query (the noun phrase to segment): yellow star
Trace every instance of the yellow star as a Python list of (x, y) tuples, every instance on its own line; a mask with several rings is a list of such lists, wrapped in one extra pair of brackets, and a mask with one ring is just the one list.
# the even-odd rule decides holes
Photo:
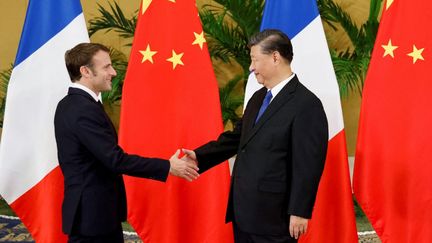
[(193, 41), (192, 45), (198, 44), (200, 47), (202, 51), (203, 45), (206, 41), (204, 37), (204, 33), (203, 31), (199, 34), (198, 34), (194, 32), (195, 38), (194, 43)]
[(387, 45), (382, 45), (382, 49), (383, 47), (385, 51), (383, 57), (388, 56), (386, 55), (390, 55), (393, 59), (394, 57), (394, 50), (398, 48), (398, 46), (393, 46), (391, 40), (390, 38)]
[(415, 64), (418, 59), (423, 60), (424, 60), (423, 55), (422, 57), (422, 53), (424, 49), (425, 48), (419, 49), (418, 50), (414, 44), (413, 46), (413, 52), (412, 52), (408, 54), (407, 55), (412, 57), (413, 59), (413, 64)]
[(143, 56), (142, 63), (145, 63), (143, 62), (148, 61), (152, 63), (153, 65), (153, 59), (152, 57), (158, 52), (154, 51), (151, 51), (149, 44), (148, 44), (146, 49), (144, 52), (143, 50), (139, 51)]
[(185, 66), (184, 65), (181, 59), (184, 53), (177, 54), (173, 49), (172, 52), (172, 57), (168, 59), (167, 60), (167, 61), (172, 62), (173, 66), (173, 70), (175, 69), (177, 65), (181, 65)]
[(176, 3), (176, 0), (167, 0), (174, 3)]
[(390, 6), (391, 6), (394, 1), (395, 0), (387, 0), (386, 5), (386, 10), (388, 10)]
[(143, 15), (151, 3), (153, 1), (151, 0), (142, 0), (142, 13)]

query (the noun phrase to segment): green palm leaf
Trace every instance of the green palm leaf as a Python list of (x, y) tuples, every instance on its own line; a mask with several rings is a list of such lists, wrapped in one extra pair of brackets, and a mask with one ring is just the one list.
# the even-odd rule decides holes
[[(126, 39), (131, 37), (133, 40), (136, 25), (137, 21), (137, 16), (138, 10), (136, 10), (134, 15), (130, 19), (126, 18), (123, 12), (117, 3), (118, 2), (114, 2), (114, 6), (109, 2), (110, 11), (106, 9), (99, 4), (98, 5), (98, 10), (101, 15), (100, 17), (97, 17), (89, 21), (89, 35), (91, 36), (97, 32), (103, 30), (106, 32), (108, 32), (112, 30), (119, 34), (119, 36)], [(126, 45), (130, 47), (131, 42)]]
[(203, 28), (209, 42), (209, 48), (210, 54), (213, 58), (222, 60), (224, 62), (229, 63), (233, 61), (237, 62), (243, 69), (244, 77), (247, 77), (249, 73), (250, 58), (248, 48), (248, 41), (250, 36), (259, 30), (262, 14), (264, 1), (260, 0), (215, 0), (216, 4), (205, 4), (200, 12), (200, 16), (203, 23)]
[(382, 4), (382, 0), (371, 0), (368, 20), (359, 27), (355, 24), (349, 15), (338, 5), (331, 0), (317, 0), (317, 1), (321, 16), (324, 22), (328, 23), (332, 28), (336, 29), (336, 24), (339, 24), (347, 34), (353, 46), (353, 50), (338, 51), (332, 50), (331, 52), (332, 60), (339, 85), (340, 91), (342, 97), (347, 97), (350, 93), (357, 92), (361, 95), (371, 55), (374, 45), (379, 23), (378, 19)]
[(225, 86), (219, 89), (221, 107), (222, 111), (223, 123), (225, 124), (229, 121), (233, 122), (233, 123), (237, 122), (240, 118), (237, 113), (239, 108), (243, 103), (243, 99), (244, 99), (243, 95), (236, 95), (235, 92), (236, 89), (241, 82), (240, 81), (244, 78), (240, 75), (238, 75), (227, 82)]

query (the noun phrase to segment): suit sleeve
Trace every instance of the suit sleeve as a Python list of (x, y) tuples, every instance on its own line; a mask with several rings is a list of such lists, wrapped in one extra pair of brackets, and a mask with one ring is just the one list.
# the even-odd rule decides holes
[(200, 169), (199, 172), (202, 173), (226, 160), (230, 158), (236, 154), (239, 146), (242, 126), (242, 118), (235, 126), (233, 131), (228, 131), (223, 133), (219, 136), (217, 140), (208, 143), (201, 146), (194, 150), (196, 154)]
[(87, 150), (108, 169), (115, 173), (141, 177), (163, 181), (167, 178), (170, 166), (168, 160), (153, 158), (146, 158), (135, 155), (131, 155), (124, 152), (120, 146), (118, 145), (116, 136), (112, 131), (110, 122), (103, 112), (99, 107), (85, 106), (88, 110), (85, 112), (81, 112), (77, 119), (75, 128), (78, 138)]
[(294, 121), (292, 129), (292, 172), (291, 191), (288, 214), (307, 218), (311, 218), (313, 208), (315, 201), (319, 183), (323, 170), (326, 157), (328, 141), (328, 125), (326, 115), (320, 103), (314, 105), (298, 114)]

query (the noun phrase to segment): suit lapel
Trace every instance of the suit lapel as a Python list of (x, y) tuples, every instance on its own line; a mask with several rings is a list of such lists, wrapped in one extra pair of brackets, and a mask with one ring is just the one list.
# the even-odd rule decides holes
[[(251, 128), (244, 131), (248, 132), (247, 133), (244, 140), (241, 143), (240, 147), (244, 147), (253, 137), (270, 118), (285, 104), (293, 97), (294, 97), (294, 93), (299, 82), (297, 76), (294, 76), (278, 94), (273, 100), (255, 125), (253, 125), (255, 121), (256, 116), (260, 108), (261, 104), (260, 103), (258, 107), (254, 107), (254, 111), (251, 111), (251, 117), (248, 117), (247, 122), (245, 119), (245, 123), (249, 126), (245, 128)], [(262, 104), (265, 94), (265, 91), (262, 99), (260, 99)]]

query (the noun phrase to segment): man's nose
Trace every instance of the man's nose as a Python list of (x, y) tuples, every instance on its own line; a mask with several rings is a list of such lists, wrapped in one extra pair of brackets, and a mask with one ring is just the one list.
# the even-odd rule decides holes
[(252, 72), (254, 72), (255, 68), (254, 69), (252, 62), (249, 67), (249, 71)]

